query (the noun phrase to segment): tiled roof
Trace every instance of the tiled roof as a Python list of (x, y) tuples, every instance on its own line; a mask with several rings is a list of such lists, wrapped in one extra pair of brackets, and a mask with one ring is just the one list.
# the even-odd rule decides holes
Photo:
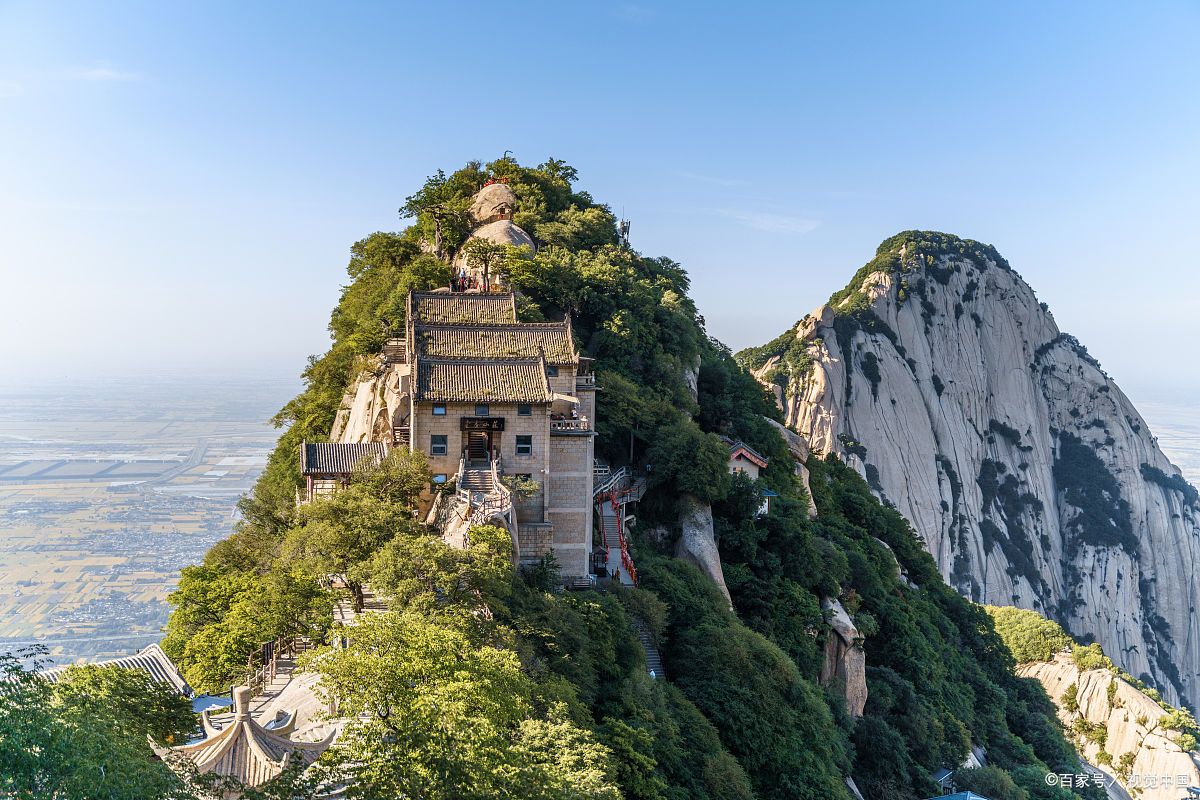
[[(186, 697), (193, 692), (179, 671), (157, 643), (145, 648), (134, 655), (92, 663), (98, 666), (113, 666), (125, 669), (136, 669), (146, 673), (155, 680), (168, 686), (179, 694)], [(61, 666), (46, 670), (41, 673), (49, 682), (55, 682), (60, 679), (68, 666)]]
[(172, 752), (192, 762), (199, 774), (212, 774), (235, 779), (246, 786), (256, 787), (278, 776), (289, 764), (297, 761), (304, 766), (311, 765), (332, 743), (337, 733), (331, 734), (319, 742), (294, 741), (272, 732), (253, 720), (249, 707), (251, 693), (248, 687), (237, 687), (234, 691), (235, 716), (231, 723), (202, 741), (159, 752), (160, 757)]
[(301, 447), (302, 475), (350, 474), (362, 459), (367, 458), (377, 463), (386, 455), (386, 445), (377, 442), (355, 443), (305, 443)]
[(491, 325), (516, 323), (515, 296), (511, 293), (412, 293), (411, 298), (410, 319), (414, 324), (444, 325), (475, 324)]
[(579, 361), (571, 338), (570, 325), (565, 321), (557, 323), (523, 323), (504, 325), (473, 325), (421, 326), (416, 329), (418, 355), (441, 359), (490, 359), (537, 358), (544, 351), (547, 363), (554, 365), (573, 365)]
[(741, 440), (734, 440), (730, 438), (722, 436), (721, 438), (724, 443), (728, 445), (731, 458), (735, 457), (740, 454), (753, 463), (761, 468), (765, 468), (768, 462), (765, 456), (764, 456)]
[(490, 402), (535, 403), (549, 402), (551, 393), (545, 370), (545, 360), (539, 359), (503, 360), (419, 359), (418, 368), (416, 400), (428, 402)]

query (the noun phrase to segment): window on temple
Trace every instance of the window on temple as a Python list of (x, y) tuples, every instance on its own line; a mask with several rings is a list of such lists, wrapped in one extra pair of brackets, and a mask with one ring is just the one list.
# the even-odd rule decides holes
[(445, 416), (447, 412), (445, 404), (434, 404), (432, 407), (432, 414), (435, 416)]
[(531, 404), (518, 404), (517, 409), (517, 416), (532, 416), (532, 408)]
[(532, 435), (517, 435), (515, 438), (516, 442), (515, 447), (515, 451), (518, 456), (532, 454)]
[(553, 365), (548, 365), (546, 368), (546, 374), (550, 377), (558, 377), (558, 367)]
[(438, 485), (446, 483), (448, 478), (447, 474), (443, 473), (439, 473), (432, 476), (432, 484)]
[(475, 416), (481, 417), (485, 417), (490, 416), (490, 406), (487, 404), (477, 404), (475, 407)]
[(431, 435), (430, 454), (434, 456), (445, 456), (448, 452), (448, 435)]

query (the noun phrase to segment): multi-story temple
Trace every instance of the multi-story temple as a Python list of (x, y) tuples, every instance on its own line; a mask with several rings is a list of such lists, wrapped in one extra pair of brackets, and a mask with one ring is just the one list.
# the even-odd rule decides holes
[[(306, 484), (301, 501), (336, 490), (360, 459), (382, 457), (380, 448), (405, 447), (427, 454), (435, 477), (429, 500), (441, 512), (448, 541), (460, 544), (467, 527), (488, 522), (503, 523), (513, 534), (515, 560), (531, 564), (552, 550), (566, 579), (588, 576), (592, 547), (595, 384), (574, 344), (570, 322), (518, 323), (515, 294), (505, 290), (503, 273), (472, 261), (472, 239), (497, 247), (535, 248), (532, 239), (512, 221), (517, 198), (504, 182), (490, 182), (477, 193), (469, 212), (476, 227), (453, 263), (454, 273), (450, 288), (408, 295), (405, 336), (388, 340), (376, 368), (349, 388), (326, 444), (305, 443), (301, 457)], [(454, 485), (454, 495), (436, 490)]]
[(496, 479), (515, 478), (526, 491), (512, 500), (512, 519), (519, 560), (536, 561), (552, 548), (564, 576), (586, 576), (591, 548), (595, 397), (594, 377), (580, 371), (582, 360), (575, 349), (569, 318), (557, 323), (518, 323), (512, 293), (432, 293), (410, 294), (405, 352), (409, 410), (394, 431), (399, 441), (428, 455), (436, 484), (455, 479), (459, 490), (473, 493), (472, 501), (484, 503), (511, 492)]
[(301, 499), (314, 498), (346, 480), (359, 457), (377, 458), (381, 447), (405, 447), (426, 453), (434, 476), (429, 502), (435, 502), (439, 488), (455, 486), (451, 505), (462, 519), (445, 521), (449, 528), (492, 522), (506, 525), (513, 535), (515, 560), (532, 564), (552, 549), (564, 578), (588, 576), (592, 544), (595, 383), (574, 345), (570, 319), (551, 323), (521, 323), (516, 320), (515, 296), (510, 292), (453, 292), (442, 290), (409, 294), (405, 337), (388, 340), (376, 371), (350, 389), (334, 426), (331, 444), (303, 446), (302, 459), (307, 484)]

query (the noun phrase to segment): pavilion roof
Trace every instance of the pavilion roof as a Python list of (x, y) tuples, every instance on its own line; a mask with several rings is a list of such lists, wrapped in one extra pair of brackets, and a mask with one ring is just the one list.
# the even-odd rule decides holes
[[(178, 669), (156, 642), (133, 655), (91, 663), (98, 666), (112, 666), (143, 671), (159, 682), (165, 684), (182, 696), (187, 697), (192, 694), (192, 690)], [(70, 665), (62, 665), (45, 670), (40, 674), (51, 682), (57, 682)]]
[(768, 463), (767, 458), (744, 442), (740, 440), (734, 440), (727, 437), (721, 437), (722, 441), (726, 443), (729, 449), (731, 459), (741, 457), (761, 468), (767, 467)]
[(329, 475), (349, 475), (360, 461), (367, 459), (376, 464), (386, 456), (387, 449), (385, 444), (378, 442), (346, 443), (315, 443), (303, 442), (301, 448), (301, 460), (302, 474), (306, 476)]
[(232, 722), (200, 742), (171, 748), (171, 752), (192, 762), (200, 775), (213, 774), (234, 779), (248, 786), (259, 786), (277, 776), (297, 758), (306, 765), (311, 764), (331, 745), (336, 733), (319, 742), (298, 742), (272, 732), (253, 720), (249, 707), (251, 691), (248, 687), (238, 687), (234, 692), (235, 713)]

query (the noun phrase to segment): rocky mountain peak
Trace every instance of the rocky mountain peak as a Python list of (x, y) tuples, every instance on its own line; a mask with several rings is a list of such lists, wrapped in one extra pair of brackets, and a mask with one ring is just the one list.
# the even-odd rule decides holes
[(907, 231), (885, 241), (845, 288), (774, 341), (738, 355), (774, 391), (789, 426), (805, 437), (816, 454), (835, 452), (862, 473), (875, 492), (905, 515), (925, 542), (947, 581), (973, 600), (1032, 608), (1056, 619), (1078, 638), (1097, 641), (1133, 674), (1158, 687), (1175, 703), (1200, 696), (1200, 630), (1192, 568), (1200, 547), (1200, 507), (1196, 491), (1160, 451), (1143, 418), (1078, 340), (1060, 331), (1048, 309), (994, 247), (940, 233)]

